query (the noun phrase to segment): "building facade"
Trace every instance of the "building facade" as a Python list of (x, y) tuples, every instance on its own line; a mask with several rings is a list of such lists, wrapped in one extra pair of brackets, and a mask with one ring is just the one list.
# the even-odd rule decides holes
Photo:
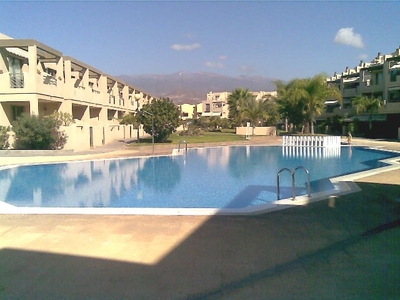
[(143, 105), (152, 101), (154, 97), (116, 78), (106, 74), (74, 58), (64, 55), (60, 52), (35, 40), (29, 39), (13, 39), (0, 34), (0, 125), (9, 126), (16, 120), (21, 113), (42, 116), (50, 115), (55, 111), (69, 113), (76, 122), (70, 126), (63, 128), (68, 136), (68, 141), (64, 149), (82, 150), (105, 144), (117, 139), (136, 137), (138, 129), (128, 125), (119, 125), (119, 120), (124, 114), (137, 112)]
[[(226, 92), (211, 92), (207, 93), (206, 100), (202, 102), (202, 108), (200, 116), (207, 116), (209, 117), (214, 116), (218, 116), (222, 118), (229, 118), (229, 110), (228, 99), (231, 94), (231, 92), (224, 91)], [(262, 99), (267, 96), (277, 96), (277, 91), (270, 92), (262, 91), (258, 92), (252, 92), (253, 96), (258, 100)]]
[(390, 54), (384, 55), (380, 53), (369, 63), (360, 62), (360, 64), (354, 68), (347, 68), (340, 74), (335, 73), (333, 76), (327, 79), (328, 84), (336, 87), (340, 90), (343, 100), (341, 104), (333, 100), (327, 100), (324, 113), (317, 118), (320, 122), (336, 116), (344, 118), (345, 122), (349, 124), (356, 120), (363, 126), (368, 122), (369, 115), (367, 114), (357, 116), (354, 111), (351, 105), (352, 99), (358, 96), (374, 97), (381, 100), (381, 106), (378, 112), (372, 116), (373, 123), (373, 130), (372, 134), (374, 137), (395, 138), (399, 138), (400, 118), (400, 47)]
[(201, 113), (202, 109), (202, 104), (200, 103), (198, 104), (183, 104), (179, 105), (181, 113), (181, 118), (182, 120), (191, 119), (195, 119), (197, 118), (199, 113)]

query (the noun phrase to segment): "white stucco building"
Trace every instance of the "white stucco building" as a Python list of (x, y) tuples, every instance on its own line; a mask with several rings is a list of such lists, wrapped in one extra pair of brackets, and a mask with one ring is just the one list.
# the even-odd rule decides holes
[(137, 136), (137, 129), (129, 125), (120, 125), (118, 120), (126, 113), (133, 113), (140, 109), (143, 104), (151, 102), (155, 97), (141, 90), (80, 61), (70, 56), (65, 56), (59, 51), (32, 39), (13, 39), (0, 33), (0, 125), (5, 126), (11, 125), (21, 113), (42, 116), (51, 114), (55, 111), (66, 112), (72, 115), (75, 121), (73, 125), (63, 128), (68, 136), (68, 141), (64, 149), (82, 150), (106, 144), (116, 139), (128, 138)]

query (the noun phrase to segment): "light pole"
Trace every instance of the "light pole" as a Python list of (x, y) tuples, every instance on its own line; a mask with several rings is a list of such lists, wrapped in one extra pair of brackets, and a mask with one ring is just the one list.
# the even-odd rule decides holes
[[(138, 93), (138, 94), (135, 93), (134, 97), (136, 101), (136, 105), (137, 105), (136, 110), (137, 114), (139, 111), (139, 102), (142, 97), (142, 93)], [(140, 141), (140, 124), (138, 124), (137, 133), (137, 143), (141, 142)]]
[(147, 114), (151, 116), (152, 116), (152, 139), (153, 157), (154, 155), (154, 114), (151, 113), (143, 110), (139, 111)]

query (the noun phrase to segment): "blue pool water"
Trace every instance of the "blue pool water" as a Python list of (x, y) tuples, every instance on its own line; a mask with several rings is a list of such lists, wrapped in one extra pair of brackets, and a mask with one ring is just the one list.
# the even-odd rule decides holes
[[(242, 208), (276, 201), (277, 172), (283, 168), (293, 169), (302, 165), (310, 171), (311, 193), (324, 189), (332, 188), (329, 178), (381, 167), (385, 165), (381, 160), (398, 156), (396, 153), (364, 149), (360, 147), (345, 147), (329, 149), (317, 148), (297, 148), (254, 146), (236, 146), (228, 147), (190, 149), (183, 155), (88, 161), (11, 167), (0, 170), (0, 200), (17, 207), (91, 207), (178, 208)], [(281, 198), (289, 198), (291, 194), (291, 174), (283, 172), (280, 177)], [(301, 171), (295, 173), (297, 195), (305, 194), (306, 173)]]

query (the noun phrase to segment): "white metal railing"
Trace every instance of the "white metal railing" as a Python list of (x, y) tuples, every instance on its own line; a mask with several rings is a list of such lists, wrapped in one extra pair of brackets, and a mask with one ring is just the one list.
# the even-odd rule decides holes
[(315, 136), (309, 135), (311, 136), (283, 136), (282, 141), (282, 146), (286, 146), (307, 147), (339, 147), (341, 144), (341, 137), (339, 136)]
[(23, 88), (24, 86), (24, 75), (22, 74), (10, 74), (10, 87), (13, 88)]
[(298, 166), (293, 170), (291, 170), (287, 168), (283, 168), (277, 172), (277, 200), (280, 200), (280, 175), (283, 171), (287, 171), (290, 173), (291, 177), (292, 200), (295, 200), (296, 195), (295, 190), (296, 185), (295, 184), (295, 174), (297, 170), (302, 169), (305, 173), (307, 177), (307, 186), (306, 184), (308, 198), (309, 197), (311, 197), (310, 188), (310, 175), (308, 169), (302, 166)]
[(43, 77), (43, 84), (57, 86), (57, 79), (53, 76), (49, 74), (44, 74)]

